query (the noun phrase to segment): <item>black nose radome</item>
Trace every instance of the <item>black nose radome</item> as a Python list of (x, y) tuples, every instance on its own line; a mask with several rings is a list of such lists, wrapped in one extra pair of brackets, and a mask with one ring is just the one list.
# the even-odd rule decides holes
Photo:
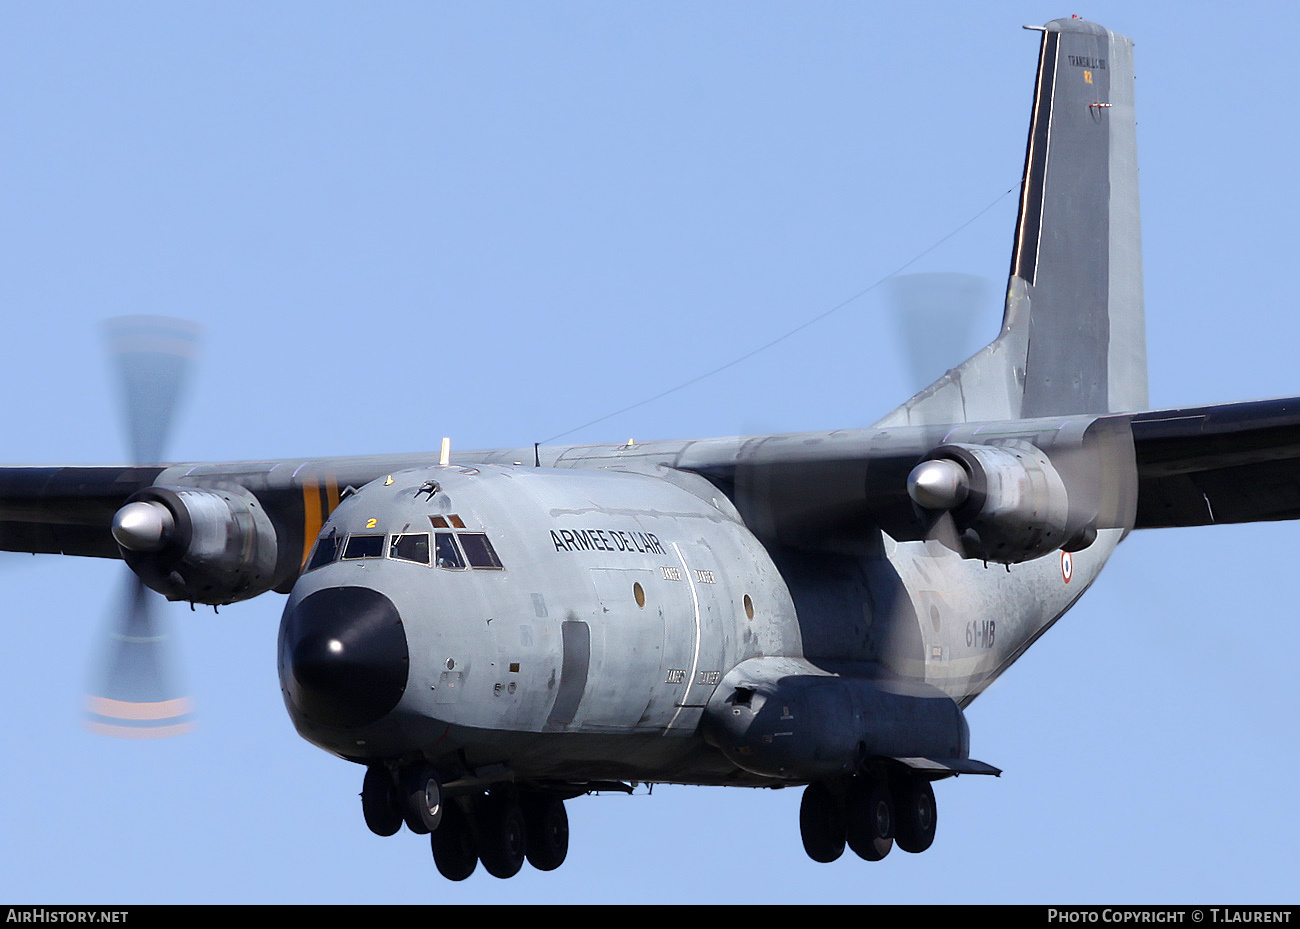
[(281, 626), (279, 667), (282, 686), (293, 709), (313, 722), (336, 727), (353, 727), (375, 722), (393, 709), (403, 695), (408, 678), (409, 654), (405, 633), (398, 610), (386, 596), (363, 587), (339, 587), (320, 590), (304, 598), (284, 615)]

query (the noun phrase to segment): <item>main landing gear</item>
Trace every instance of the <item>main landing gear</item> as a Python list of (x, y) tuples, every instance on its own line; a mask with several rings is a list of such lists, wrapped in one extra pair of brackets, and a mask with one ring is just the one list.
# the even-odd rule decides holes
[(937, 821), (935, 799), (929, 779), (907, 771), (866, 770), (842, 780), (814, 782), (805, 788), (800, 809), (800, 829), (805, 851), (816, 862), (830, 862), (840, 858), (846, 846), (864, 860), (876, 861), (885, 857), (896, 843), (905, 852), (918, 853), (929, 848), (934, 839)]
[(405, 824), (413, 833), (430, 835), (432, 854), (439, 873), (453, 881), (468, 879), (481, 860), (487, 873), (502, 879), (517, 875), (525, 860), (538, 870), (549, 871), (558, 868), (568, 855), (568, 818), (561, 798), (541, 791), (501, 784), (484, 791), (444, 799), (441, 786), (431, 768), (423, 765), (410, 766), (395, 776), (385, 765), (368, 767), (362, 790), (363, 813), (368, 827), (379, 836), (392, 836)]

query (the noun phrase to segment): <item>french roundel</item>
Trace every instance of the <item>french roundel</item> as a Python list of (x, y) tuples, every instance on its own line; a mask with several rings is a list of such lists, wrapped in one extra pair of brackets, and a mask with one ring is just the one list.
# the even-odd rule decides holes
[(1071, 552), (1062, 551), (1061, 556), (1061, 571), (1064, 583), (1069, 584), (1071, 580), (1073, 571), (1073, 561)]

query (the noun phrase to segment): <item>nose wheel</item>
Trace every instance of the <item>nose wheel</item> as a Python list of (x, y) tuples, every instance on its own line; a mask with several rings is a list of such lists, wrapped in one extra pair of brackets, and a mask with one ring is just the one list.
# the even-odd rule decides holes
[(428, 834), (438, 829), (443, 811), (441, 785), (430, 767), (426, 765), (417, 765), (407, 768), (402, 776), (401, 795), (403, 818), (408, 828), (417, 834)]
[(377, 835), (386, 837), (396, 834), (403, 824), (403, 815), (394, 780), (385, 766), (381, 764), (368, 767), (364, 779), (361, 797), (365, 822), (370, 830)]
[(367, 767), (361, 794), (364, 819), (369, 829), (378, 836), (390, 836), (399, 831), (403, 823), (416, 834), (427, 834), (437, 829), (441, 819), (443, 808), (441, 785), (430, 767), (426, 765), (412, 766), (396, 774), (382, 763)]

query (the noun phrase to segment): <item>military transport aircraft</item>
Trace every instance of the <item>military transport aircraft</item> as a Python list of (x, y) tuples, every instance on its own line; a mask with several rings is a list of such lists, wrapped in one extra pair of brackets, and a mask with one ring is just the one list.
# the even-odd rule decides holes
[[(122, 558), (144, 584), (172, 599), (220, 606), (273, 590), (288, 594), (278, 654), (287, 710), (306, 739), (364, 767), (363, 816), (375, 833), (428, 832), (439, 871), (462, 880), (480, 864), (497, 877), (562, 864), (567, 842), (566, 800), (636, 782), (805, 787), (799, 823), (807, 853), (831, 861), (848, 847), (865, 859), (930, 847), (937, 821), (932, 783), (955, 774), (996, 774), (996, 767), (971, 758), (964, 708), (1076, 601), (1129, 530), (1300, 516), (1289, 462), (1297, 430), (1294, 400), (1147, 413), (1130, 43), (1080, 19), (1045, 26), (1003, 328), (997, 340), (870, 429), (764, 437), (356, 458), (84, 468), (7, 468), (0, 475), (5, 549)], [(166, 696), (105, 691), (95, 706), (101, 727), (140, 731), (184, 725), (185, 706)], [(137, 460), (155, 459), (142, 439)]]

